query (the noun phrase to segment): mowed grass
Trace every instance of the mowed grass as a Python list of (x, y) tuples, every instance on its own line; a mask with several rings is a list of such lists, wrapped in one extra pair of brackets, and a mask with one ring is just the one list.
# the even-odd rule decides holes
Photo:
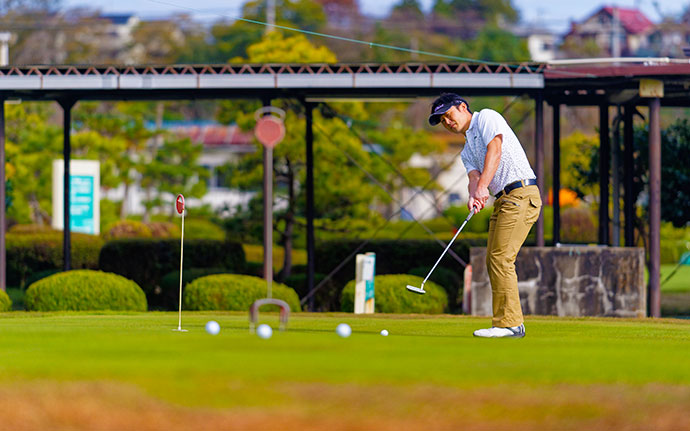
[[(292, 314), (288, 332), (277, 332), (267, 341), (249, 333), (246, 313), (183, 313), (183, 326), (189, 333), (172, 332), (177, 325), (177, 313), (105, 314), (12, 312), (0, 316), (0, 400), (39, 400), (60, 405), (58, 393), (64, 392), (104, 403), (103, 411), (132, 411), (136, 405), (149, 405), (148, 411), (165, 410), (154, 422), (168, 429), (176, 416), (178, 425), (208, 419), (208, 425), (234, 429), (230, 424), (262, 428), (278, 417), (285, 421), (281, 429), (408, 429), (433, 424), (436, 429), (456, 429), (461, 420), (465, 429), (519, 425), (523, 429), (629, 425), (663, 418), (659, 430), (672, 423), (677, 430), (690, 425), (683, 410), (690, 404), (690, 321), (677, 320), (571, 319), (528, 317), (526, 339), (492, 340), (472, 338), (472, 330), (488, 325), (488, 319), (462, 316), (354, 316), (350, 314)], [(71, 402), (60, 410), (61, 419), (47, 418), (69, 429), (89, 429), (82, 413), (63, 419), (64, 410), (85, 408)], [(346, 340), (335, 335), (335, 327), (342, 322), (350, 324), (354, 334)], [(222, 329), (218, 336), (206, 335), (203, 325), (209, 320), (218, 320)], [(0, 407), (3, 416), (15, 417), (21, 409)], [(277, 326), (276, 314), (262, 314), (262, 321)], [(522, 409), (505, 409), (506, 404), (519, 404), (522, 398), (529, 403)], [(133, 398), (123, 408), (121, 398)], [(383, 329), (390, 331), (387, 338), (378, 333)], [(125, 412), (113, 419), (124, 420)]]

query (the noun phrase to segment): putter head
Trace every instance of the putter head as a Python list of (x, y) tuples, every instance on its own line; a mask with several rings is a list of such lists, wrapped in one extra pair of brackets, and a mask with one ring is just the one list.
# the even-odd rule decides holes
[(426, 293), (424, 289), (423, 288), (419, 288), (411, 285), (407, 285), (406, 288), (410, 291), (419, 294), (424, 294)]

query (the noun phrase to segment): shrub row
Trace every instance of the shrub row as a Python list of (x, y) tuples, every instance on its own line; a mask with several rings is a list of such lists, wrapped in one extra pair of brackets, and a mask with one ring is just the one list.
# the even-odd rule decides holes
[[(54, 271), (63, 267), (63, 233), (59, 231), (46, 230), (42, 231), (33, 230), (26, 233), (8, 232), (6, 236), (7, 281), (8, 285), (25, 288), (33, 275), (47, 271)], [(98, 237), (86, 234), (72, 233), (70, 237), (71, 241), (71, 267), (77, 269), (97, 269), (99, 253), (103, 245), (103, 241)]]
[[(420, 287), (424, 278), (403, 274), (375, 276), (375, 311), (381, 313), (410, 313), (441, 314), (447, 309), (448, 300), (444, 289), (431, 281), (427, 281), (423, 288), (427, 293), (422, 295), (409, 292), (405, 287), (408, 283)], [(349, 312), (354, 311), (354, 301), (355, 281), (351, 280), (343, 289), (341, 299), (342, 311)]]
[[(171, 298), (177, 298), (177, 288), (170, 292), (164, 292), (161, 284), (163, 277), (172, 272), (179, 271), (180, 259), (180, 240), (170, 240), (123, 239), (106, 243), (101, 250), (99, 258), (99, 269), (121, 275), (136, 282), (145, 292), (151, 308), (158, 309), (176, 309), (176, 299), (171, 302)], [(240, 273), (245, 269), (245, 255), (241, 244), (232, 242), (211, 240), (190, 240), (184, 242), (184, 269), (199, 268), (221, 268), (229, 272)]]
[[(445, 248), (433, 240), (371, 240), (360, 252), (376, 252), (376, 275), (414, 273), (419, 275), (422, 273), (427, 274)], [(315, 264), (316, 272), (320, 274), (328, 274), (344, 261), (361, 244), (363, 240), (334, 240), (317, 243)], [(447, 292), (452, 304), (450, 310), (454, 312), (457, 308), (458, 289), (461, 285), (464, 268), (461, 264), (451, 257), (449, 252), (444, 257), (435, 271), (436, 277), (431, 279), (439, 282)], [(326, 298), (329, 310), (334, 311), (341, 309), (340, 294), (345, 284), (351, 280), (355, 272), (355, 262), (353, 258), (332, 276), (332, 282), (322, 288), (319, 294)], [(465, 262), (469, 262), (469, 249), (473, 246), (486, 246), (486, 239), (466, 239), (458, 238), (450, 248)]]

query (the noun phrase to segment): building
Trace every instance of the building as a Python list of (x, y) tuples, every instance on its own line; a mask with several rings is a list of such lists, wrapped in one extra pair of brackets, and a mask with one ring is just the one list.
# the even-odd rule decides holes
[(605, 57), (637, 56), (648, 50), (649, 36), (655, 29), (654, 23), (637, 9), (612, 6), (603, 6), (579, 24), (572, 21), (570, 31), (564, 35), (564, 42), (561, 48), (568, 56)]

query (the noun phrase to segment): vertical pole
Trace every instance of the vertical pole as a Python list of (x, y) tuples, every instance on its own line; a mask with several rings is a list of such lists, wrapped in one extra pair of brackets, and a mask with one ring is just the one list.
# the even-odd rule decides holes
[[(263, 157), (263, 192), (264, 214), (264, 277), (267, 282), (267, 297), (271, 299), (272, 295), (273, 264), (272, 259), (273, 232), (273, 149), (264, 144)], [(264, 100), (264, 106), (270, 106), (270, 100)]]
[(633, 193), (634, 183), (634, 152), (633, 119), (634, 105), (629, 104), (624, 107), (624, 216), (625, 220), (624, 233), (626, 247), (634, 247), (634, 242), (635, 204)]
[(609, 122), (608, 108), (608, 104), (604, 103), (599, 106), (599, 138), (600, 142), (599, 161), (599, 183), (600, 187), (599, 224), (599, 244), (608, 245), (609, 241), (609, 181), (610, 159)]
[[(537, 186), (538, 186), (543, 202), (544, 192), (544, 135), (543, 131), (544, 127), (543, 114), (543, 95), (540, 91), (535, 98), (535, 146)], [(536, 223), (536, 244), (539, 248), (544, 246), (544, 227), (543, 212), (542, 210)]]
[(659, 118), (660, 120), (660, 98), (654, 98), (650, 101), (649, 138), (649, 174), (650, 178), (649, 187), (649, 214), (650, 218), (649, 259), (649, 304), (651, 317), (660, 317), (660, 235), (661, 213), (661, 140)]
[(71, 239), (70, 235), (71, 231), (70, 216), (70, 171), (71, 149), (71, 110), (77, 100), (72, 99), (61, 99), (57, 101), (63, 109), (63, 157), (64, 165), (63, 188), (63, 270), (68, 272), (71, 268)]
[(553, 197), (553, 246), (557, 245), (560, 241), (560, 168), (561, 170), (560, 161), (560, 104), (556, 102), (553, 106), (553, 185), (552, 189)]
[(0, 287), (4, 292), (6, 289), (6, 250), (5, 231), (6, 221), (5, 217), (6, 207), (6, 195), (5, 150), (5, 123), (4, 98), (0, 97), (0, 180), (2, 181), (2, 185), (0, 188)]
[(612, 158), (612, 190), (613, 218), (612, 245), (616, 247), (620, 247), (620, 168), (620, 121), (622, 112), (621, 112), (620, 104), (617, 108), (617, 115), (614, 124), (611, 156)]
[(307, 289), (310, 295), (309, 302), (309, 310), (314, 312), (314, 296), (312, 292), (314, 288), (315, 255), (314, 220), (314, 197), (313, 156), (313, 104), (309, 103), (305, 103), (306, 127), (306, 205), (307, 227)]

